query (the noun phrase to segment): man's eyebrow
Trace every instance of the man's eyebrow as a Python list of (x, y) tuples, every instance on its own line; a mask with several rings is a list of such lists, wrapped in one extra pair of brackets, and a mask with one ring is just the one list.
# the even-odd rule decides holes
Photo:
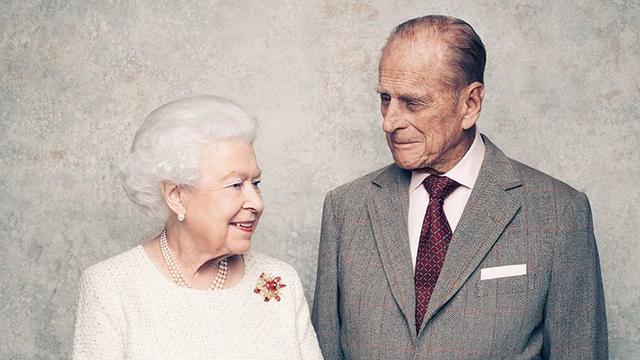
[[(427, 103), (429, 103), (433, 101), (433, 96), (430, 94), (407, 93), (406, 93), (404, 94), (398, 95), (398, 98), (403, 101), (419, 101)], [(382, 88), (378, 87), (376, 87), (376, 92), (381, 95), (384, 94), (389, 95), (388, 91)]]
[(407, 101), (425, 101), (425, 102), (430, 100), (430, 97), (426, 95), (420, 96), (413, 94), (405, 94), (407, 95), (402, 95), (398, 97), (400, 100)]

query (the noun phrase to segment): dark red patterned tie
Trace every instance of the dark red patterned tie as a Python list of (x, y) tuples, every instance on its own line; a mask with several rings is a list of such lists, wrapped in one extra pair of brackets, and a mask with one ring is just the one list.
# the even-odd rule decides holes
[(443, 210), (444, 199), (460, 185), (456, 182), (446, 177), (432, 175), (427, 177), (423, 183), (429, 195), (429, 201), (422, 227), (419, 242), (415, 270), (415, 287), (416, 303), (415, 307), (416, 327), (418, 332), (424, 318), (432, 293), (441, 270), (452, 234), (448, 221)]

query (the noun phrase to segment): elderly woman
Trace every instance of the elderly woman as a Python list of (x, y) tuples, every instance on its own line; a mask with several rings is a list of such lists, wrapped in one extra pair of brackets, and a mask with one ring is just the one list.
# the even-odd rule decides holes
[(261, 175), (252, 144), (255, 136), (255, 121), (238, 106), (230, 101), (215, 96), (198, 96), (174, 101), (155, 110), (147, 117), (135, 136), (128, 161), (123, 170), (123, 185), (129, 198), (147, 212), (164, 221), (164, 227), (154, 239), (86, 269), (82, 276), (72, 358), (77, 359), (276, 359), (317, 359), (321, 356), (301, 284), (296, 271), (285, 263), (250, 250), (251, 239), (263, 211), (263, 205), (258, 185)]

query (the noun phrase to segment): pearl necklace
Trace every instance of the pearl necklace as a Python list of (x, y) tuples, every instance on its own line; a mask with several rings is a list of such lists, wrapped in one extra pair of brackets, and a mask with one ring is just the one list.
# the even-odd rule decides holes
[[(191, 288), (190, 284), (187, 282), (172, 256), (168, 246), (166, 231), (164, 228), (160, 236), (160, 247), (163, 258), (168, 269), (173, 279), (179, 286)], [(210, 287), (211, 290), (223, 289), (227, 274), (228, 266), (228, 262), (227, 258), (220, 261), (216, 276)]]

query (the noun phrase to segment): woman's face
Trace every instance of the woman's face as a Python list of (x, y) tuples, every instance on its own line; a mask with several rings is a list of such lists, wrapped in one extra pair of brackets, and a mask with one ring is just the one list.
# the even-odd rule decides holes
[(230, 140), (207, 147), (203, 151), (200, 168), (200, 178), (197, 184), (186, 192), (183, 202), (186, 214), (184, 224), (197, 245), (204, 252), (231, 254), (242, 254), (250, 248), (251, 239), (263, 210), (262, 198), (258, 186), (261, 174), (252, 145), (240, 140)]

